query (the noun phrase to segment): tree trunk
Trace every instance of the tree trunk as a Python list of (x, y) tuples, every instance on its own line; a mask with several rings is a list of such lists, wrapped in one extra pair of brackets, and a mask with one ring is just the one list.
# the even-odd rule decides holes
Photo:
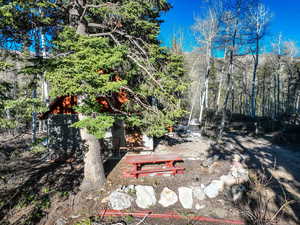
[[(87, 149), (87, 151), (84, 158), (84, 178), (80, 187), (81, 190), (86, 191), (94, 190), (99, 189), (105, 184), (105, 179), (106, 181), (105, 175), (101, 154), (101, 146), (99, 140), (93, 135), (89, 134), (87, 130), (85, 129), (80, 129), (80, 134), (85, 146)], [(79, 114), (79, 120), (85, 119), (85, 115)]]
[(217, 112), (219, 112), (220, 106), (221, 91), (222, 87), (223, 79), (223, 73), (222, 75), (221, 73), (220, 78), (218, 89), (217, 100), (216, 104), (217, 108)]
[[(32, 143), (35, 143), (36, 141), (37, 125), (37, 121), (36, 112), (32, 112)], [(40, 56), (40, 48), (39, 44), (40, 42), (38, 34), (38, 30), (36, 29), (34, 34), (35, 48), (35, 56), (38, 57)], [(35, 73), (33, 77), (33, 83), (32, 96), (33, 100), (35, 98), (37, 98), (37, 76)]]
[[(278, 65), (278, 69), (276, 73), (277, 85), (277, 112), (279, 116), (282, 111), (281, 99), (280, 94), (281, 96), (280, 90), (281, 92), (281, 87), (280, 87), (281, 85), (280, 76), (284, 75), (283, 74), (282, 68), (283, 70), (283, 68), (281, 64), (281, 58), (279, 58)], [(283, 98), (283, 103), (284, 101), (284, 96)]]
[(265, 95), (266, 91), (265, 89), (266, 87), (266, 83), (265, 85), (266, 79), (266, 74), (264, 71), (263, 76), (263, 82), (262, 86), (263, 84), (262, 91), (262, 102), (261, 109), (262, 115), (264, 118), (265, 114), (266, 100), (266, 93)]
[[(87, 129), (83, 128), (80, 131), (81, 139), (84, 144), (84, 149), (82, 149), (87, 151), (84, 158), (84, 178), (80, 187), (81, 190), (86, 191), (95, 190), (101, 188), (104, 184), (106, 180), (105, 175), (102, 158), (101, 155), (101, 146), (99, 141), (95, 136), (88, 133)], [(84, 98), (79, 96), (78, 101), (78, 105), (82, 105), (83, 103)], [(86, 118), (86, 116), (80, 113), (79, 113), (78, 117), (80, 121)]]
[(232, 43), (230, 47), (230, 53), (228, 66), (226, 80), (226, 86), (227, 84), (226, 90), (227, 88), (226, 92), (222, 110), (222, 117), (218, 135), (217, 140), (218, 143), (221, 139), (223, 134), (224, 126), (225, 128), (226, 113), (228, 102), (229, 96), (232, 91), (233, 87), (232, 77), (234, 66), (233, 62), (234, 58), (234, 50), (236, 46), (236, 42), (237, 28), (238, 21), (236, 21), (236, 25), (232, 38)]
[(202, 123), (203, 113), (204, 108), (205, 96), (205, 92), (203, 93), (204, 92), (200, 93), (200, 106), (199, 121), (200, 125)]
[(208, 90), (209, 76), (211, 68), (211, 62), (212, 42), (211, 38), (208, 42), (206, 50), (206, 66), (205, 81), (204, 92), (202, 96), (201, 102), (200, 100), (200, 109), (199, 122), (201, 125), (202, 120), (204, 107), (208, 108)]
[(259, 57), (259, 40), (257, 36), (256, 41), (256, 52), (255, 56), (254, 65), (252, 81), (252, 85), (251, 102), (251, 115), (254, 119), (256, 116), (256, 76), (258, 63)]
[[(101, 146), (99, 140), (95, 136), (88, 133), (87, 129), (80, 129), (81, 138), (84, 144), (87, 151), (84, 158), (84, 178), (80, 187), (81, 191), (87, 191), (100, 189), (105, 183), (106, 179), (101, 154)], [(85, 4), (83, 0), (77, 0), (78, 7), (70, 13), (70, 18), (78, 18), (74, 24), (76, 27), (76, 33), (82, 35), (87, 35), (86, 30), (86, 25), (83, 21), (79, 21), (81, 14), (83, 10)], [(78, 106), (82, 105), (84, 101), (84, 96), (78, 96)], [(83, 120), (87, 117), (79, 112), (79, 120)]]

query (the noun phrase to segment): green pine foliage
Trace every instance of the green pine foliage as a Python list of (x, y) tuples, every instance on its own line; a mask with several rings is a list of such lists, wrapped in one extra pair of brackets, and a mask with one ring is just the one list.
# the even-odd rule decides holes
[[(115, 35), (115, 39), (110, 36), (93, 37), (92, 34), (99, 32), (99, 28), (89, 27), (86, 35), (78, 35), (71, 27), (65, 27), (54, 43), (56, 53), (65, 56), (52, 59), (48, 64), (47, 71), (47, 78), (51, 84), (51, 96), (75, 95), (83, 98), (85, 103), (76, 109), (85, 115), (85, 119), (74, 125), (81, 128), (85, 127), (99, 138), (104, 136), (104, 130), (111, 126), (114, 120), (125, 120), (127, 126), (136, 127), (153, 136), (161, 136), (167, 131), (167, 127), (174, 125), (177, 119), (183, 116), (185, 112), (180, 101), (188, 85), (183, 67), (183, 56), (173, 53), (165, 47), (160, 47), (158, 38), (160, 23), (158, 19), (160, 12), (167, 10), (171, 7), (165, 0), (155, 1), (125, 0), (125, 1), (113, 1), (114, 7), (105, 6), (97, 8), (91, 8), (86, 11), (85, 20), (89, 23), (99, 23), (103, 29), (115, 28), (111, 33)], [(129, 101), (113, 113), (99, 113), (100, 109), (95, 102), (96, 97), (107, 97), (122, 90), (127, 93)], [(113, 80), (116, 75), (122, 78), (118, 81)], [(136, 57), (136, 61), (130, 60), (129, 56)], [(146, 73), (142, 66), (151, 72)], [(99, 70), (106, 71), (100, 75)], [(100, 5), (103, 1), (95, 1)], [(135, 46), (134, 42), (139, 44)]]
[[(84, 127), (99, 138), (103, 136), (105, 130), (117, 120), (124, 120), (128, 126), (136, 127), (153, 136), (159, 136), (165, 133), (168, 127), (173, 125), (185, 112), (181, 100), (185, 94), (188, 84), (183, 67), (183, 56), (168, 49), (160, 46), (158, 38), (161, 22), (159, 18), (160, 14), (167, 11), (172, 6), (165, 0), (116, 0), (112, 1), (102, 0), (88, 0), (81, 3), (93, 6), (84, 8), (78, 5), (74, 9), (82, 8), (78, 11), (81, 15), (70, 15), (71, 6), (82, 1), (64, 0), (52, 1), (48, 0), (28, 1), (15, 0), (7, 1), (0, 0), (0, 27), (3, 43), (13, 42), (20, 46), (24, 54), (33, 44), (38, 49), (37, 41), (40, 37), (40, 31), (52, 40), (46, 44), (52, 56), (46, 59), (35, 58), (30, 65), (25, 67), (22, 72), (32, 77), (32, 81), (28, 87), (27, 95), (19, 95), (20, 99), (28, 103), (28, 109), (24, 115), (28, 115), (33, 108), (37, 111), (43, 107), (28, 96), (33, 88), (38, 88), (38, 80), (41, 74), (46, 70), (46, 76), (51, 85), (51, 97), (71, 95), (77, 96), (84, 101), (75, 109), (85, 115), (85, 119), (73, 125), (82, 128)], [(96, 98), (103, 97), (109, 97), (121, 91), (127, 92), (128, 102), (118, 107), (112, 101), (113, 113), (101, 113), (101, 105), (97, 104)], [(11, 99), (5, 107), (14, 114), (23, 107), (27, 108), (15, 99)], [(78, 35), (75, 30), (79, 20), (86, 26), (86, 35)], [(122, 79), (115, 81), (116, 75)], [(0, 64), (0, 68), (5, 68), (4, 64)], [(105, 71), (100, 75), (99, 70)], [(27, 54), (28, 58), (33, 57)]]

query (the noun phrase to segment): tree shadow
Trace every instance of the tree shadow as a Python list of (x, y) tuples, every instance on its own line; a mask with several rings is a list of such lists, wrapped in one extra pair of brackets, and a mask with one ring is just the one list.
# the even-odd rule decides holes
[(163, 136), (159, 138), (155, 138), (154, 141), (154, 150), (161, 144), (165, 145), (172, 146), (179, 144), (190, 142), (192, 142), (192, 141), (186, 138), (178, 136), (176, 133), (173, 137), (166, 135)]
[[(267, 186), (275, 193), (274, 200), (277, 210), (288, 200), (293, 200), (293, 203), (289, 204), (290, 210), (283, 210), (280, 214), (281, 219), (284, 221), (292, 221), (296, 224), (299, 224), (300, 220), (300, 197), (300, 154), (293, 154), (293, 152), (288, 149), (268, 143), (265, 138), (264, 140), (267, 145), (261, 145), (261, 147), (257, 147), (256, 143), (259, 139), (256, 139), (238, 136), (228, 133), (224, 135), (223, 143), (212, 145), (209, 151), (209, 156), (216, 156), (222, 160), (232, 160), (235, 154), (241, 155), (244, 159), (243, 162), (251, 171), (255, 171), (259, 177), (266, 177), (271, 178), (271, 183)], [(253, 197), (247, 203), (253, 212), (255, 211), (259, 211), (260, 203), (258, 199)], [(245, 216), (244, 218), (248, 225), (253, 224), (253, 221), (247, 220), (250, 218)], [(245, 142), (249, 142), (246, 147)], [(278, 174), (275, 177), (274, 174)]]
[[(83, 163), (84, 149), (84, 143), (80, 137), (79, 129), (69, 126), (78, 120), (77, 115), (53, 115), (49, 124), (48, 139), (47, 143), (49, 150), (43, 153), (34, 153), (24, 156), (22, 153), (19, 158), (10, 159), (6, 164), (1, 166), (0, 171), (0, 176), (5, 178), (0, 180), (0, 196), (0, 218), (1, 224), (10, 224), (9, 215), (19, 211), (24, 211), (29, 207), (33, 207), (29, 214), (24, 214), (20, 221), (27, 224), (36, 224), (47, 214), (47, 210), (53, 199), (57, 202), (57, 199), (64, 200), (71, 194), (77, 193), (83, 178), (83, 171), (84, 167)], [(104, 165), (105, 169), (105, 173), (107, 176), (120, 160), (123, 155), (115, 155), (112, 148), (102, 143)], [(11, 154), (16, 151), (21, 147), (29, 151), (31, 145), (31, 141), (19, 140), (16, 145), (11, 146)]]
[[(74, 123), (78, 121), (78, 115), (74, 114), (59, 114), (57, 115), (51, 115), (49, 121), (49, 140), (48, 147), (50, 151), (50, 158), (57, 158), (64, 159), (72, 157), (83, 160), (84, 155), (86, 147), (85, 144), (81, 138), (79, 129), (71, 126)], [(106, 175), (110, 173), (113, 168), (114, 168), (124, 155), (119, 152), (118, 150), (120, 143), (119, 137), (120, 133), (117, 127), (116, 129), (112, 129), (111, 136), (107, 137), (103, 139), (99, 140), (101, 148), (101, 153), (103, 158), (105, 171)]]
[(66, 196), (75, 191), (81, 182), (82, 178), (82, 167), (79, 167), (80, 161), (75, 162), (59, 161), (54, 161), (56, 162), (36, 163), (26, 168), (22, 167), (17, 167), (5, 174), (1, 170), (1, 174), (8, 176), (15, 176), (15, 172), (18, 171), (17, 178), (20, 181), (13, 185), (8, 183), (6, 188), (0, 190), (0, 198), (2, 202), (2, 206), (0, 208), (0, 220), (4, 224), (9, 223), (7, 215), (9, 215), (11, 210), (25, 208), (31, 204), (33, 208), (29, 215), (23, 215), (27, 218), (21, 218), (23, 219), (31, 224), (37, 223), (46, 213), (47, 209), (50, 205), (50, 198), (55, 195)]

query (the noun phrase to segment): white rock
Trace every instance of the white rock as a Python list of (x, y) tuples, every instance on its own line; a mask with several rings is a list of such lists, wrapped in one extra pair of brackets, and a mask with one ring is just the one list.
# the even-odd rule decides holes
[(224, 183), (220, 180), (213, 180), (204, 190), (205, 194), (210, 198), (214, 198), (218, 196), (219, 192), (223, 191), (224, 185)]
[(187, 209), (191, 209), (193, 205), (193, 192), (191, 188), (183, 187), (179, 187), (178, 190), (179, 194), (179, 198), (180, 202), (183, 207), (183, 208)]
[(141, 208), (148, 208), (156, 204), (156, 201), (155, 192), (152, 186), (147, 186), (137, 185), (135, 188), (137, 197), (136, 202), (137, 206)]
[(162, 206), (167, 207), (174, 204), (178, 201), (178, 198), (175, 192), (166, 187), (165, 187), (161, 193), (159, 202)]
[(123, 210), (128, 208), (131, 207), (131, 204), (134, 199), (130, 195), (116, 191), (115, 191), (111, 193), (109, 197), (109, 204), (112, 209), (117, 210)]
[(197, 203), (195, 206), (196, 210), (199, 210), (205, 208), (205, 205), (201, 205)]
[(204, 192), (203, 188), (199, 187), (193, 187), (192, 190), (193, 190), (193, 194), (194, 198), (200, 201), (204, 200), (206, 197), (205, 193)]
[(224, 175), (220, 177), (220, 180), (224, 182), (224, 185), (228, 186), (232, 186), (233, 185), (237, 182), (235, 177), (234, 177), (230, 174), (226, 175)]

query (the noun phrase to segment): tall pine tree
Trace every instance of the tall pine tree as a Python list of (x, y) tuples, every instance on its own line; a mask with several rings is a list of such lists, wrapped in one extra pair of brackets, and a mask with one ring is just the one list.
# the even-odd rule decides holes
[[(183, 61), (182, 56), (170, 52), (167, 48), (161, 47), (158, 37), (161, 22), (159, 18), (160, 13), (167, 11), (170, 7), (166, 0), (116, 0), (112, 1), (98, 0), (77, 0), (55, 1), (55, 4), (50, 1), (20, 1), (14, 0), (1, 2), (9, 6), (11, 11), (24, 7), (19, 13), (25, 18), (26, 28), (32, 26), (30, 17), (36, 16), (35, 28), (42, 28), (52, 40), (52, 57), (48, 61), (46, 69), (47, 77), (51, 84), (51, 96), (77, 95), (80, 103), (76, 109), (79, 113), (79, 121), (74, 125), (80, 128), (81, 138), (85, 143), (88, 150), (85, 157), (84, 179), (80, 189), (86, 190), (99, 188), (105, 181), (99, 139), (103, 138), (105, 132), (115, 121), (124, 120), (128, 126), (138, 127), (149, 135), (160, 136), (166, 132), (167, 127), (172, 126), (175, 120), (183, 115), (180, 99), (187, 87), (187, 83), (184, 78)], [(104, 114), (96, 100), (100, 98), (105, 98), (112, 112)], [(109, 97), (116, 94), (126, 96), (127, 101), (120, 105)], [(9, 26), (4, 26), (3, 31), (7, 37), (13, 37), (13, 32), (6, 28), (15, 26), (12, 22), (6, 21)], [(30, 29), (23, 29), (30, 40)], [(25, 39), (20, 35), (20, 42), (25, 43)], [(7, 18), (14, 17), (9, 14)], [(32, 9), (37, 9), (32, 14)], [(18, 22), (16, 26), (20, 26)]]

